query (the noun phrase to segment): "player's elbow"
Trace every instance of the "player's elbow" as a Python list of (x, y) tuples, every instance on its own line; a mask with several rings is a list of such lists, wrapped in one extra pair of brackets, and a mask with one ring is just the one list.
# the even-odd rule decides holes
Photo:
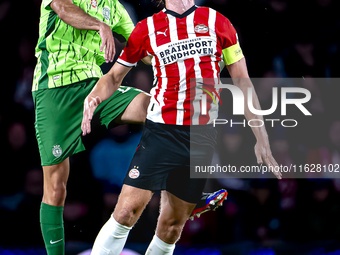
[(65, 22), (65, 19), (67, 19), (68, 15), (69, 5), (74, 3), (65, 2), (67, 1), (64, 0), (53, 0), (50, 6), (51, 6), (52, 10), (57, 14), (59, 18)]
[(66, 23), (68, 23), (68, 19), (67, 19), (69, 16), (68, 12), (69, 8), (67, 6), (61, 5), (63, 6), (60, 6), (59, 12), (57, 14), (61, 20), (65, 22)]
[(152, 56), (148, 56), (144, 57), (143, 59), (141, 59), (144, 64), (148, 65), (152, 65)]

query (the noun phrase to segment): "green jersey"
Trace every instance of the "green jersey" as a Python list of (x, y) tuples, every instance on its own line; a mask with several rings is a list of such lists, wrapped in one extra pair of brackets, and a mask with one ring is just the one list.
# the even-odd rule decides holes
[[(100, 78), (103, 74), (99, 66), (105, 62), (104, 51), (100, 53), (100, 47), (102, 42), (98, 31), (88, 30), (79, 30), (63, 22), (54, 11), (50, 7), (51, 0), (42, 0), (41, 13), (39, 28), (39, 39), (35, 50), (37, 59), (37, 63), (34, 74), (32, 91), (49, 88), (54, 88), (64, 86), (90, 78)], [(135, 27), (124, 7), (116, 0), (73, 0), (74, 4), (79, 7), (91, 16), (108, 24), (117, 37), (121, 41), (126, 41)]]

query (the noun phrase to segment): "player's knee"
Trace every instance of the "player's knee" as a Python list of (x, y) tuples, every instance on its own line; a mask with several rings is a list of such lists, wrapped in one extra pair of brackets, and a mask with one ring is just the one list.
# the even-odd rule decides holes
[(44, 198), (45, 202), (51, 205), (59, 206), (64, 205), (64, 204), (66, 197), (66, 185), (65, 185), (62, 183), (52, 183), (54, 184), (50, 184), (44, 191)]
[(62, 199), (66, 197), (66, 185), (62, 183), (57, 183), (53, 185), (52, 186), (52, 194), (55, 199)]
[(160, 223), (159, 222), (159, 227), (158, 231), (161, 231), (166, 240), (164, 240), (168, 243), (174, 243), (179, 239), (183, 228), (185, 224), (185, 223), (175, 220), (171, 220), (173, 221), (164, 221)]
[(137, 213), (138, 209), (136, 208), (132, 208), (124, 208), (114, 212), (114, 217), (118, 223), (122, 224), (122, 225), (130, 227), (133, 226), (138, 219)]
[(180, 237), (183, 227), (184, 226), (176, 225), (172, 225), (174, 226), (170, 226), (165, 230), (166, 232), (166, 240), (164, 240), (168, 243), (176, 243), (176, 242)]

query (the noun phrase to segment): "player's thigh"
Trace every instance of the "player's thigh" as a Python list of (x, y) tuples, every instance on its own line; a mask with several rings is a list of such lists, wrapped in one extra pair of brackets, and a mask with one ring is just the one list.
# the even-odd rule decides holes
[(150, 101), (150, 97), (149, 95), (144, 93), (140, 93), (135, 97), (127, 107), (123, 113), (118, 117), (116, 121), (117, 123), (126, 124), (126, 123), (133, 124), (140, 124), (145, 122), (147, 113), (147, 109), (149, 105)]
[[(108, 99), (103, 102), (99, 105), (94, 113), (93, 120), (92, 118), (91, 124), (93, 128), (99, 125), (104, 125), (108, 128), (112, 128), (120, 124), (124, 124), (121, 119), (125, 111), (134, 100), (134, 99), (139, 98), (134, 102), (139, 103), (144, 103), (145, 98), (142, 98), (142, 96), (136, 97), (140, 94), (144, 94), (144, 92), (138, 89), (131, 87), (124, 86), (120, 86), (118, 90)], [(143, 123), (140, 115), (135, 123)], [(134, 104), (135, 107), (141, 107), (140, 105)], [(129, 109), (131, 113), (133, 107)], [(138, 113), (143, 115), (142, 111)]]
[(85, 148), (82, 142), (81, 132), (81, 125), (83, 110), (83, 103), (85, 98), (89, 94), (96, 82), (96, 79), (80, 82), (63, 87), (34, 91), (33, 96), (35, 108), (35, 122), (36, 136), (38, 143), (39, 151), (41, 159), (42, 166), (55, 165), (62, 162), (71, 155), (84, 150)]
[(129, 226), (133, 226), (136, 222), (145, 208), (147, 204), (150, 200), (153, 194), (153, 192), (149, 190), (141, 189), (131, 186), (127, 185), (123, 185), (118, 201), (113, 214), (114, 218), (121, 224)]

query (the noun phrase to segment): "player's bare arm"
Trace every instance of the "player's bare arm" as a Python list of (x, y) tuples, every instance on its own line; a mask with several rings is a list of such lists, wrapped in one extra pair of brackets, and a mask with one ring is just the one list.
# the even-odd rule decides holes
[[(251, 87), (253, 92), (252, 96), (253, 100), (254, 108), (260, 110), (261, 108), (258, 98), (253, 85), (249, 77), (247, 68), (245, 58), (243, 58), (236, 63), (226, 66), (229, 72), (234, 84), (241, 89), (246, 99), (248, 94), (248, 88)], [(268, 135), (264, 125), (260, 127), (252, 127), (252, 130), (257, 140), (255, 147), (255, 152), (257, 159), (258, 164), (262, 164), (264, 163), (269, 166), (278, 166), (278, 164), (272, 155), (269, 143)], [(254, 119), (262, 120), (263, 122), (263, 117), (260, 115), (255, 115), (249, 110), (248, 105), (245, 100), (245, 116), (247, 120)], [(278, 171), (273, 173), (278, 179), (282, 179), (282, 174)]]
[(99, 31), (100, 36), (102, 40), (102, 44), (100, 49), (102, 52), (105, 46), (105, 58), (106, 62), (113, 61), (115, 54), (115, 44), (111, 29), (107, 24), (103, 22), (98, 20), (84, 12), (81, 8), (73, 4), (72, 0), (53, 0), (50, 5), (53, 10), (59, 17), (62, 20), (67, 24), (77, 29), (88, 30), (92, 30)]
[(131, 69), (131, 67), (127, 67), (122, 65), (116, 62), (115, 64), (108, 73), (101, 77), (89, 95), (85, 99), (84, 103), (83, 118), (81, 127), (84, 135), (91, 133), (91, 121), (95, 110), (101, 102), (105, 101), (112, 96), (119, 87), (123, 79), (126, 75)]
[(147, 56), (142, 59), (141, 60), (144, 64), (148, 65), (152, 65), (152, 58), (154, 57), (150, 56)]

